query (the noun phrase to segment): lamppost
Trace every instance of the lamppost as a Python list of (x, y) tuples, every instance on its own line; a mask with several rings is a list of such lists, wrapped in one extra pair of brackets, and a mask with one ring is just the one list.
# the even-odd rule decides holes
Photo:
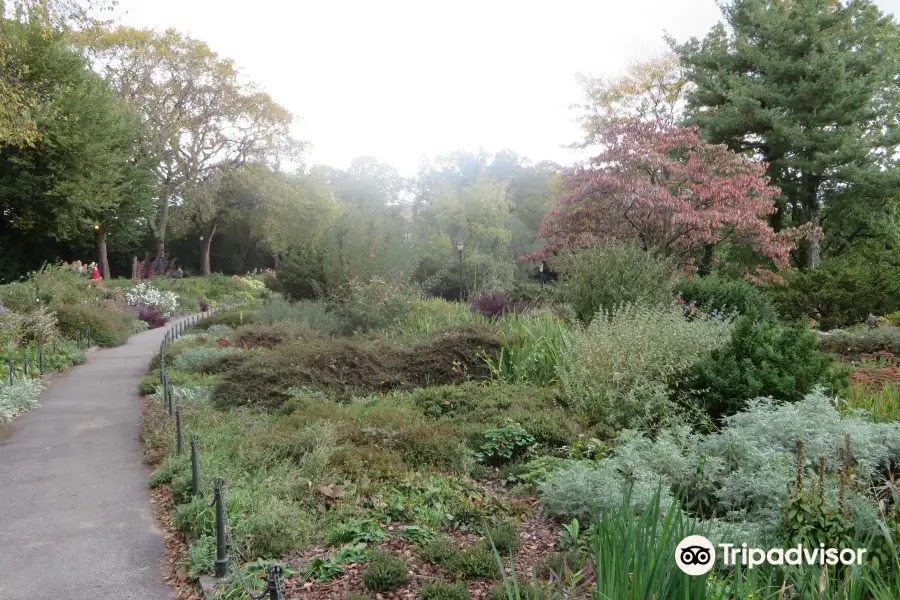
[(459, 268), (460, 302), (463, 298), (463, 254), (464, 244), (462, 240), (458, 240), (456, 244), (456, 248), (458, 252)]
[(544, 288), (545, 283), (544, 268), (544, 264), (542, 260), (539, 265), (539, 269), (541, 286), (541, 290), (545, 289)]

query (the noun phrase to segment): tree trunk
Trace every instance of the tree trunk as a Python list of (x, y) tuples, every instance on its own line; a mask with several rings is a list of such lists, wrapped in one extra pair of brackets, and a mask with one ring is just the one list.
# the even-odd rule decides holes
[[(819, 185), (819, 181), (810, 177), (807, 181), (807, 208), (809, 216), (809, 222), (817, 228), (819, 224), (820, 212)], [(812, 269), (817, 268), (820, 261), (821, 249), (821, 243), (819, 237), (814, 237), (808, 243), (807, 268)]]
[(703, 253), (698, 270), (698, 276), (703, 277), (710, 275), (712, 271), (714, 252), (714, 246), (711, 244), (706, 244), (703, 249)]
[(101, 273), (104, 280), (110, 280), (111, 278), (110, 270), (108, 261), (107, 240), (107, 236), (105, 231), (100, 230), (97, 235), (97, 242), (98, 262)]
[(211, 244), (212, 240), (217, 228), (217, 223), (213, 222), (210, 232), (204, 236), (202, 248), (202, 266), (201, 264), (202, 274), (206, 276), (211, 274), (210, 254)]

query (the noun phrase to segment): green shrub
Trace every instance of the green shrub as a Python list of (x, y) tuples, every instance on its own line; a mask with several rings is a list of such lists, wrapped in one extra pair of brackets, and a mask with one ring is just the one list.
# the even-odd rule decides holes
[(553, 267), (559, 274), (559, 281), (554, 288), (556, 296), (563, 302), (571, 305), (579, 319), (586, 323), (592, 320), (599, 311), (609, 312), (621, 305), (639, 302), (650, 305), (670, 303), (672, 299), (675, 282), (675, 270), (668, 261), (659, 259), (635, 246), (626, 244), (617, 246), (596, 246), (569, 252), (554, 259)]
[(374, 552), (369, 568), (363, 572), (362, 577), (364, 585), (367, 590), (379, 592), (393, 590), (408, 582), (408, 567), (405, 560), (388, 552), (379, 550)]
[(187, 571), (189, 579), (196, 579), (200, 576), (212, 572), (215, 565), (216, 542), (215, 537), (204, 535), (199, 538), (196, 542), (190, 545), (186, 563)]
[(830, 368), (834, 360), (833, 356), (820, 351), (817, 332), (802, 326), (787, 327), (775, 325), (766, 321), (757, 322), (752, 317), (742, 316), (737, 319), (731, 328), (730, 338), (727, 344), (704, 357), (693, 367), (687, 385), (714, 419), (741, 411), (749, 399), (765, 396), (788, 401), (799, 401), (817, 385), (828, 383), (838, 388), (831, 391), (836, 392), (847, 387), (849, 382), (845, 374), (843, 385), (838, 381), (829, 381)]
[(708, 276), (691, 280), (683, 279), (677, 284), (677, 290), (683, 300), (689, 304), (694, 302), (696, 307), (708, 313), (718, 310), (724, 314), (733, 317), (739, 315), (754, 315), (760, 319), (773, 322), (777, 322), (777, 314), (770, 298), (758, 287), (747, 281), (731, 279), (714, 276)]
[(450, 558), (448, 568), (462, 578), (468, 580), (485, 579), (496, 579), (500, 577), (499, 565), (495, 554), (489, 544), (483, 541), (475, 544), (456, 553)]
[(612, 317), (598, 317), (584, 330), (573, 331), (561, 362), (558, 376), (568, 401), (591, 422), (613, 430), (646, 425), (671, 411), (667, 388), (677, 384), (685, 372), (705, 353), (725, 343), (728, 329), (714, 319), (700, 318), (688, 321), (677, 306), (656, 307), (639, 305), (627, 305), (618, 310)]
[(310, 245), (291, 249), (279, 263), (276, 275), (265, 278), (266, 286), (270, 289), (294, 300), (316, 299), (322, 297), (326, 290), (326, 279), (323, 269), (323, 258), (321, 250), (316, 246)]
[(419, 295), (418, 289), (402, 284), (393, 284), (378, 278), (374, 278), (367, 283), (356, 279), (351, 280), (341, 289), (335, 309), (336, 313), (346, 320), (351, 330), (370, 331), (400, 324), (412, 307), (414, 301)]
[(276, 296), (267, 301), (256, 313), (256, 322), (267, 325), (288, 322), (307, 327), (312, 330), (327, 334), (341, 334), (350, 328), (339, 316), (328, 310), (324, 303), (309, 300), (294, 302), (289, 302), (280, 297)]
[(66, 336), (75, 337), (76, 331), (83, 339), (89, 329), (92, 342), (103, 347), (112, 347), (121, 345), (126, 343), (132, 331), (131, 323), (137, 318), (131, 313), (121, 313), (107, 309), (87, 306), (71, 306), (65, 305), (56, 307), (56, 311), (60, 330)]
[(228, 347), (197, 347), (184, 349), (175, 359), (172, 368), (176, 370), (192, 373), (199, 373), (208, 365), (236, 355), (240, 355), (244, 352), (240, 348)]
[(791, 320), (810, 318), (818, 320), (823, 329), (842, 327), (864, 322), (869, 314), (882, 315), (900, 310), (900, 266), (894, 265), (892, 259), (881, 260), (851, 255), (851, 256), (826, 259), (816, 268), (785, 274), (783, 285), (771, 286), (768, 290), (780, 315)]
[(441, 582), (433, 582), (425, 584), (420, 590), (419, 595), (420, 600), (468, 600), (469, 596), (466, 586), (459, 584), (453, 584)]

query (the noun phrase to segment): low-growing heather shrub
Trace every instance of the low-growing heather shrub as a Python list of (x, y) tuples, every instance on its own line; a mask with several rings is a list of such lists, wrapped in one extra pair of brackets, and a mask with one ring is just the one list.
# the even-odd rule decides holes
[(466, 580), (495, 579), (500, 578), (500, 569), (496, 556), (489, 543), (483, 540), (473, 545), (456, 552), (448, 561), (448, 568), (461, 578)]
[(469, 594), (465, 585), (461, 584), (454, 584), (442, 582), (431, 582), (424, 585), (419, 591), (419, 596), (420, 600), (469, 600)]
[(239, 348), (227, 347), (222, 348), (214, 347), (197, 347), (186, 349), (178, 355), (174, 362), (173, 367), (176, 370), (192, 373), (199, 373), (208, 365), (230, 357), (242, 354), (243, 350)]
[(874, 354), (880, 352), (888, 352), (896, 356), (900, 356), (900, 327), (883, 325), (874, 329), (854, 331), (836, 330), (821, 334), (819, 339), (820, 347), (823, 351), (836, 354), (847, 360), (859, 360), (865, 354)]
[(150, 329), (150, 325), (145, 321), (137, 319), (131, 323), (131, 334), (133, 335), (141, 333)]
[(447, 538), (441, 537), (423, 546), (420, 556), (425, 562), (438, 565), (442, 565), (451, 559), (458, 550)]
[(255, 323), (255, 311), (249, 309), (245, 307), (238, 306), (214, 314), (204, 319), (195, 327), (206, 330), (216, 325), (225, 325), (232, 329), (236, 329), (244, 325)]
[(484, 530), (485, 538), (492, 547), (498, 552), (504, 555), (517, 552), (520, 545), (520, 529), (518, 523), (510, 519), (506, 519), (487, 523)]
[(595, 318), (600, 311), (607, 313), (624, 304), (643, 303), (651, 306), (668, 304), (672, 300), (675, 281), (675, 269), (668, 261), (656, 258), (632, 244), (615, 246), (596, 246), (569, 252), (554, 259), (553, 268), (559, 273), (559, 280), (554, 287), (554, 293), (562, 302), (570, 305), (580, 320), (586, 323)]
[(77, 331), (83, 339), (89, 328), (92, 341), (99, 346), (108, 347), (118, 346), (126, 343), (131, 333), (131, 323), (137, 318), (132, 314), (121, 313), (107, 309), (87, 306), (77, 306), (63, 305), (56, 308), (60, 332), (69, 337), (74, 337)]
[(677, 285), (677, 291), (686, 304), (690, 304), (707, 313), (718, 311), (726, 316), (735, 317), (739, 315), (752, 315), (759, 319), (777, 323), (777, 314), (769, 296), (758, 287), (747, 281), (714, 276), (708, 276), (691, 279), (682, 279)]
[(242, 405), (253, 405), (277, 409), (290, 397), (289, 389), (309, 388), (344, 397), (370, 395), (397, 389), (404, 389), (472, 380), (487, 380), (491, 375), (483, 356), (495, 356), (499, 346), (493, 331), (473, 326), (465, 328), (446, 330), (414, 345), (399, 346), (385, 340), (369, 346), (363, 339), (313, 339), (281, 346), (278, 352), (251, 356), (228, 372), (214, 394), (214, 403), (220, 408)]
[(723, 346), (715, 349), (691, 368), (691, 373), (686, 383), (686, 389), (692, 390), (700, 404), (716, 419), (741, 411), (749, 399), (766, 396), (788, 401), (799, 401), (817, 385), (829, 385), (831, 393), (836, 393), (846, 389), (849, 384), (848, 374), (831, 371), (834, 357), (819, 350), (818, 333), (808, 327), (798, 326), (780, 326), (767, 321), (758, 321), (750, 316), (741, 316), (732, 324), (729, 341)]
[(38, 407), (38, 399), (43, 388), (42, 382), (38, 379), (18, 379), (11, 387), (6, 380), (0, 386), (0, 423), (12, 421), (21, 413)]
[(221, 324), (216, 324), (207, 328), (207, 333), (209, 337), (213, 339), (222, 338), (230, 338), (235, 333), (235, 329), (229, 326)]
[(408, 565), (404, 559), (383, 550), (374, 551), (369, 568), (363, 572), (362, 577), (364, 585), (367, 590), (378, 592), (394, 590), (407, 582), (409, 578), (408, 571)]
[(250, 325), (239, 328), (232, 336), (232, 340), (236, 346), (247, 349), (258, 348), (272, 349), (285, 343), (318, 334), (307, 326), (297, 323), (281, 321), (271, 325), (259, 324)]
[(618, 309), (611, 317), (598, 316), (585, 330), (574, 330), (563, 353), (558, 373), (561, 385), (570, 404), (593, 423), (612, 430), (644, 426), (671, 412), (669, 388), (676, 386), (685, 373), (703, 354), (724, 344), (728, 336), (728, 328), (714, 319), (699, 317), (689, 321), (681, 309), (673, 305), (655, 307), (646, 305), (631, 304)]

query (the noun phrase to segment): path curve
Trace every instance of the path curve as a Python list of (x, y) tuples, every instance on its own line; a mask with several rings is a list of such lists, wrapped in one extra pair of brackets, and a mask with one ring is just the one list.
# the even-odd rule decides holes
[(39, 598), (46, 600), (170, 600), (174, 595), (164, 582), (163, 533), (155, 524), (148, 500), (147, 482), (148, 472), (143, 463), (138, 439), (141, 408), (137, 387), (165, 334), (164, 327), (133, 336), (125, 346), (90, 353), (87, 362), (60, 376), (40, 395), (40, 407), (23, 415), (0, 432), (0, 598), (6, 600)]

